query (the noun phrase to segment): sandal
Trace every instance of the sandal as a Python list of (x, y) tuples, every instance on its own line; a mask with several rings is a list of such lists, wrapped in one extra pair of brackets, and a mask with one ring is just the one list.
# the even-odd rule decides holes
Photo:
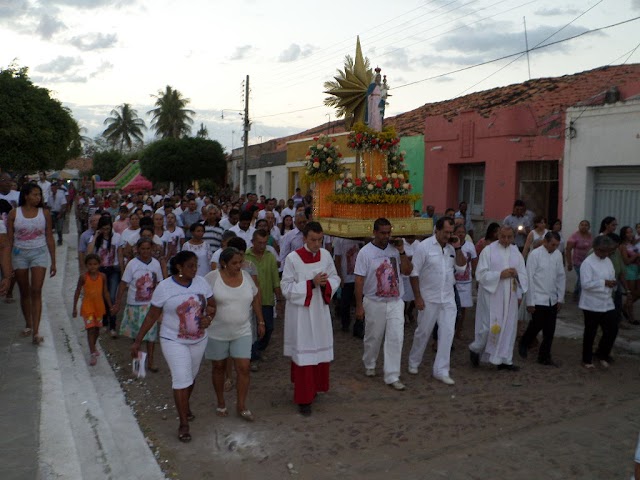
[(180, 426), (179, 428), (178, 437), (179, 441), (184, 443), (188, 443), (190, 442), (192, 438), (188, 430), (190, 426), (186, 425), (188, 426)]
[(32, 329), (30, 328), (25, 328), (20, 332), (20, 336), (22, 337), (26, 337), (31, 336), (32, 332)]
[(592, 363), (583, 363), (583, 367), (588, 370), (593, 370), (595, 369), (595, 365)]
[(95, 366), (97, 363), (97, 355), (94, 353), (93, 352), (90, 356), (89, 366)]
[(44, 338), (36, 335), (36, 336), (33, 337), (32, 342), (33, 344), (38, 346), (44, 342)]
[(216, 407), (216, 415), (219, 417), (227, 417), (228, 415), (228, 411), (226, 407)]
[(253, 422), (255, 419), (251, 411), (249, 410), (238, 411), (238, 416), (244, 420), (249, 422)]
[(231, 379), (229, 378), (230, 379), (226, 379), (224, 383), (224, 391), (227, 392), (231, 391), (233, 387), (233, 383)]

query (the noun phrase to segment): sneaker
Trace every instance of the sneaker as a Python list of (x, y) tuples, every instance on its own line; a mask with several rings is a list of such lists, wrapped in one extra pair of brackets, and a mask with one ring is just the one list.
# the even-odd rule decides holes
[(258, 367), (258, 363), (256, 362), (250, 362), (250, 371), (253, 372), (257, 372), (259, 368)]
[(376, 376), (376, 372), (375, 369), (366, 369), (365, 372), (365, 376), (370, 377), (374, 377)]
[(402, 391), (406, 389), (406, 387), (403, 383), (398, 380), (388, 385), (390, 386), (396, 390), (398, 391)]
[(605, 360), (601, 359), (603, 360), (600, 360), (600, 365), (604, 368), (609, 368), (610, 364), (610, 363)]
[(434, 378), (438, 380), (447, 385), (454, 385), (455, 383), (455, 382), (450, 376), (446, 376), (438, 377), (434, 376)]
[(413, 367), (409, 366), (407, 370), (409, 374), (416, 375), (418, 374), (418, 369), (417, 367)]

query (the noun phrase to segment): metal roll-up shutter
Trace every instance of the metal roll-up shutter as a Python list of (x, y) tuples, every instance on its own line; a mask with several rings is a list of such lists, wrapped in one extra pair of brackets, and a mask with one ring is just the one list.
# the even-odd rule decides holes
[(635, 229), (635, 224), (640, 222), (640, 165), (631, 167), (603, 167), (595, 169), (594, 184), (594, 217), (592, 221), (592, 231), (597, 233), (601, 220), (607, 216), (614, 216), (618, 221), (619, 227), (628, 225)]

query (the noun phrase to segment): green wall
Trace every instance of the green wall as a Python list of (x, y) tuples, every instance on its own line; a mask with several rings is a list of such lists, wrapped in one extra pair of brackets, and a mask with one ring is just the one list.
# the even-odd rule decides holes
[[(400, 150), (406, 152), (405, 159), (406, 166), (410, 173), (410, 181), (412, 185), (414, 193), (424, 195), (423, 189), (424, 181), (424, 166), (425, 152), (424, 135), (415, 135), (417, 136), (402, 137), (400, 143)], [(413, 208), (422, 211), (422, 198), (415, 203)]]

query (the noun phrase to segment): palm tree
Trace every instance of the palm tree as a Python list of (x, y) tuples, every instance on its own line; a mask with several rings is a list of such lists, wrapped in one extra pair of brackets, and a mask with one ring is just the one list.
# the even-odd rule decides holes
[(190, 99), (184, 98), (179, 91), (167, 85), (164, 91), (159, 90), (157, 95), (151, 95), (156, 98), (155, 107), (147, 113), (152, 116), (151, 126), (155, 129), (156, 135), (166, 138), (180, 138), (190, 134), (193, 121), (194, 111), (184, 108), (190, 103)]
[(201, 123), (198, 131), (196, 134), (196, 138), (198, 138), (207, 139), (209, 136), (208, 130), (204, 123)]
[(126, 144), (127, 149), (131, 150), (134, 140), (141, 143), (143, 142), (143, 137), (142, 130), (146, 130), (146, 125), (144, 121), (138, 117), (137, 111), (131, 108), (130, 104), (125, 103), (118, 106), (111, 111), (111, 116), (104, 121), (104, 124), (108, 126), (102, 135), (111, 145), (115, 146), (119, 144), (119, 149), (121, 154)]

